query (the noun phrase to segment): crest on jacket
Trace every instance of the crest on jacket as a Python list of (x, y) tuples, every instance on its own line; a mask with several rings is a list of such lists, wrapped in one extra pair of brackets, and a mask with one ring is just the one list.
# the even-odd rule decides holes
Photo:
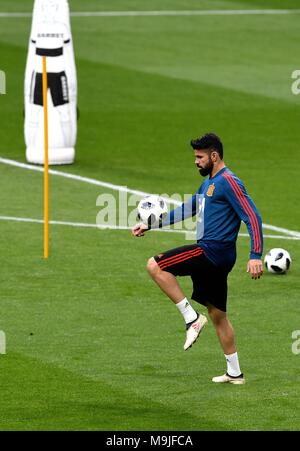
[(215, 185), (214, 184), (210, 184), (208, 188), (206, 194), (208, 197), (212, 197), (214, 193), (215, 187)]

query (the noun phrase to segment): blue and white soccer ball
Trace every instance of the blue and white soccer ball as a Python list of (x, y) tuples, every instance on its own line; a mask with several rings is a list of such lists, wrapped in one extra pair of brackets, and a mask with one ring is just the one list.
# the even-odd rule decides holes
[(287, 272), (289, 270), (292, 260), (290, 255), (289, 252), (284, 249), (280, 248), (272, 248), (266, 255), (264, 261), (266, 269), (271, 273), (280, 274)]
[(160, 196), (154, 195), (148, 195), (140, 201), (137, 207), (137, 218), (143, 223), (149, 227), (157, 226), (166, 217), (168, 212), (168, 208), (166, 203)]

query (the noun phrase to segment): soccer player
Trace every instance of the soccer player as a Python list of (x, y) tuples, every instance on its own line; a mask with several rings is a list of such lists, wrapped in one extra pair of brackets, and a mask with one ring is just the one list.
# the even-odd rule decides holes
[[(182, 290), (176, 278), (178, 276), (190, 276), (193, 283), (193, 291), (191, 299), (206, 306), (210, 318), (216, 330), (227, 364), (227, 372), (223, 375), (215, 377), (211, 381), (218, 383), (245, 384), (245, 378), (240, 369), (233, 328), (226, 314), (227, 294), (227, 278), (236, 261), (236, 242), (242, 220), (246, 224), (251, 240), (250, 257), (247, 266), (247, 271), (253, 279), (259, 279), (263, 272), (262, 256), (263, 248), (262, 222), (258, 211), (240, 179), (227, 168), (223, 160), (223, 146), (219, 136), (209, 133), (190, 142), (195, 154), (195, 164), (202, 176), (207, 177), (201, 185), (196, 194), (186, 203), (170, 212), (166, 218), (159, 226), (163, 227), (193, 216), (197, 214), (197, 243), (183, 246), (163, 252), (149, 259), (147, 267), (150, 275), (163, 292), (171, 299), (183, 316), (186, 324), (186, 339), (183, 350), (188, 350), (197, 339), (207, 321), (206, 316), (195, 311)], [(151, 228), (143, 224), (136, 224), (132, 229), (132, 234), (137, 237), (141, 237)]]

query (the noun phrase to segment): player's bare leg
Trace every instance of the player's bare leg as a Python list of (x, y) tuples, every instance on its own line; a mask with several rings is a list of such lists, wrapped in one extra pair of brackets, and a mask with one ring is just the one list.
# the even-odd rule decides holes
[(224, 352), (225, 357), (227, 364), (227, 371), (224, 375), (217, 377), (213, 378), (213, 382), (227, 382), (235, 384), (242, 384), (246, 382), (241, 372), (239, 364), (238, 356), (235, 343), (234, 332), (232, 325), (227, 317), (226, 313), (209, 304), (207, 308), (210, 317), (216, 330), (220, 343)]
[(176, 304), (183, 300), (185, 296), (174, 275), (168, 272), (161, 270), (154, 258), (149, 258), (147, 265), (147, 269), (149, 273), (152, 278), (166, 295)]
[(203, 315), (196, 312), (187, 299), (174, 275), (166, 271), (161, 270), (154, 258), (149, 258), (147, 265), (147, 270), (152, 278), (160, 288), (172, 301), (177, 307), (184, 317), (186, 324), (186, 341), (184, 345), (184, 350), (188, 350), (197, 339), (202, 329), (207, 322), (207, 318)]
[(236, 349), (234, 337), (234, 331), (232, 326), (225, 312), (222, 311), (211, 305), (208, 305), (208, 312), (211, 319), (215, 328), (221, 345), (225, 355), (236, 353)]

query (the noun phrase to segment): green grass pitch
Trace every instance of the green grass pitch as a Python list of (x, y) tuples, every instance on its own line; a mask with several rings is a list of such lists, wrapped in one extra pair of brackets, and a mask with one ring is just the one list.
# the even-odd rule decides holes
[[(300, 356), (292, 353), (292, 331), (300, 329), (299, 281), (300, 241), (265, 238), (265, 248), (282, 247), (291, 252), (293, 263), (290, 272), (283, 276), (266, 275), (259, 281), (252, 281), (245, 271), (249, 249), (249, 238), (239, 237), (237, 263), (229, 278), (229, 316), (235, 328), (241, 366), (247, 380), (246, 386), (215, 386), (210, 379), (224, 371), (224, 358), (211, 323), (207, 326), (196, 345), (187, 353), (183, 352), (184, 322), (171, 303), (150, 280), (145, 269), (146, 259), (158, 252), (184, 244), (183, 234), (150, 233), (137, 241), (125, 230), (102, 230), (54, 225), (50, 228), (50, 259), (43, 261), (43, 230), (41, 224), (11, 222), (0, 220), (1, 261), (0, 326), (7, 338), (7, 355), (0, 355), (0, 430), (299, 430)], [(279, 15), (139, 17), (72, 17), (72, 26), (78, 75), (80, 115), (76, 164), (57, 169), (143, 191), (182, 194), (195, 192), (200, 182), (188, 140), (212, 129), (222, 137), (225, 147), (225, 163), (242, 178), (262, 214), (264, 223), (300, 231), (300, 185), (299, 181), (300, 97), (291, 93), (292, 72), (299, 68), (299, 14)], [(25, 162), (25, 149), (23, 135), (23, 82), (31, 20), (24, 18), (0, 18), (0, 68), (7, 76), (7, 94), (0, 97), (0, 157)], [(42, 219), (42, 174), (1, 164), (0, 215)], [(277, 1), (190, 1), (70, 0), (72, 11), (186, 9), (257, 9), (300, 8), (299, 0)], [(55, 176), (50, 176), (50, 215), (53, 220), (94, 223), (99, 209), (95, 203), (103, 188)], [(0, 12), (32, 11), (32, 0), (1, 0)], [(190, 297), (190, 281), (182, 278), (182, 285)]]

